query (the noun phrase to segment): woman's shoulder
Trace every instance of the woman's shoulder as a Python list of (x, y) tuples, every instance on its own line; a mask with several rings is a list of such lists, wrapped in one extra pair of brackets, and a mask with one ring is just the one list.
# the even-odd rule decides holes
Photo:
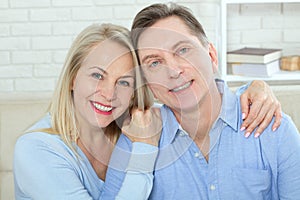
[(23, 142), (36, 143), (34, 142), (41, 143), (46, 143), (51, 141), (55, 141), (61, 138), (58, 136), (60, 135), (47, 133), (47, 129), (51, 128), (51, 116), (48, 114), (47, 114), (35, 123), (20, 136), (17, 140), (17, 145), (19, 141), (25, 143)]
[(28, 132), (29, 132), (33, 130), (46, 128), (50, 128), (51, 126), (51, 116), (48, 112), (46, 115), (41, 118), (36, 122), (27, 130), (25, 131)]
[(38, 132), (32, 132), (26, 133), (17, 139), (14, 149), (14, 160), (18, 163), (26, 163), (31, 162), (33, 163), (40, 162), (40, 160), (52, 160), (51, 163), (64, 163), (67, 165), (77, 166), (78, 157), (74, 151), (63, 141), (59, 135), (52, 134), (44, 132), (36, 131)]
[(27, 152), (29, 151), (33, 153), (33, 154), (37, 153), (48, 152), (53, 152), (57, 153), (59, 152), (62, 154), (68, 154), (72, 153), (71, 149), (69, 148), (61, 138), (60, 134), (55, 134), (47, 132), (47, 129), (51, 127), (51, 118), (49, 114), (48, 114), (42, 118), (32, 126), (23, 134), (17, 139), (15, 146), (15, 152), (18, 153)]

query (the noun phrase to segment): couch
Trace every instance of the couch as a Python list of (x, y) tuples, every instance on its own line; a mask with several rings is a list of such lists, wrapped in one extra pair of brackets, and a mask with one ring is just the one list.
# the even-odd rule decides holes
[[(47, 108), (49, 102), (49, 98), (40, 99), (32, 98), (33, 100), (30, 98), (14, 98), (14, 100), (0, 99), (0, 184), (0, 200), (14, 200), (14, 195), (13, 178), (12, 169), (13, 155), (14, 145), (18, 136), (35, 121), (44, 114)], [(299, 131), (300, 129), (300, 86), (277, 86), (273, 88), (273, 89), (277, 97), (280, 101), (282, 105), (283, 110), (292, 117)]]

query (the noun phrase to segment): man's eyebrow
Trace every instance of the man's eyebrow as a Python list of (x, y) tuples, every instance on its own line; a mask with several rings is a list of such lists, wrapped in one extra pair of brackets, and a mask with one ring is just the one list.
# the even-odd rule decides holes
[[(183, 40), (179, 41), (172, 46), (171, 49), (173, 51), (177, 49), (178, 47), (179, 46), (183, 44), (189, 44), (195, 46), (194, 42), (193, 42), (190, 40)], [(141, 63), (144, 63), (147, 59), (159, 57), (159, 55), (157, 54), (151, 54), (149, 55), (148, 55), (142, 58)]]
[(176, 50), (178, 47), (179, 46), (183, 44), (189, 44), (194, 46), (195, 44), (190, 40), (181, 40), (183, 41), (179, 41), (174, 45), (172, 46), (172, 50)]

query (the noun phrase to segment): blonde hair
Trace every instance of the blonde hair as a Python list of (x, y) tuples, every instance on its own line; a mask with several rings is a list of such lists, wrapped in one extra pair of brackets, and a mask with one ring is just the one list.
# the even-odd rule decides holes
[[(101, 25), (95, 24), (88, 27), (81, 32), (74, 41), (68, 53), (56, 88), (54, 92), (52, 100), (49, 106), (49, 110), (51, 117), (52, 128), (43, 131), (54, 134), (59, 134), (65, 143), (74, 151), (74, 144), (79, 136), (77, 129), (77, 125), (72, 94), (72, 84), (83, 61), (94, 46), (105, 40), (109, 39), (118, 43), (128, 48), (132, 55), (133, 62), (135, 67), (136, 79), (135, 83), (136, 87), (133, 99), (129, 109), (136, 106), (141, 105), (144, 107), (150, 107), (153, 103), (153, 99), (152, 94), (146, 85), (145, 85), (140, 73), (138, 65), (137, 57), (131, 43), (129, 31), (125, 28), (117, 25), (109, 24), (103, 24)], [(112, 143), (115, 144), (121, 132), (121, 130), (115, 120), (107, 127), (105, 133)]]

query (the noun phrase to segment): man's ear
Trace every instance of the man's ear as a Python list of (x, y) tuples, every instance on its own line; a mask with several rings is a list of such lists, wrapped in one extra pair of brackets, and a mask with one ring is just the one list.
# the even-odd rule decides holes
[(209, 43), (209, 55), (210, 55), (213, 66), (214, 73), (215, 72), (219, 71), (218, 70), (218, 60), (217, 53), (216, 49), (212, 43)]

